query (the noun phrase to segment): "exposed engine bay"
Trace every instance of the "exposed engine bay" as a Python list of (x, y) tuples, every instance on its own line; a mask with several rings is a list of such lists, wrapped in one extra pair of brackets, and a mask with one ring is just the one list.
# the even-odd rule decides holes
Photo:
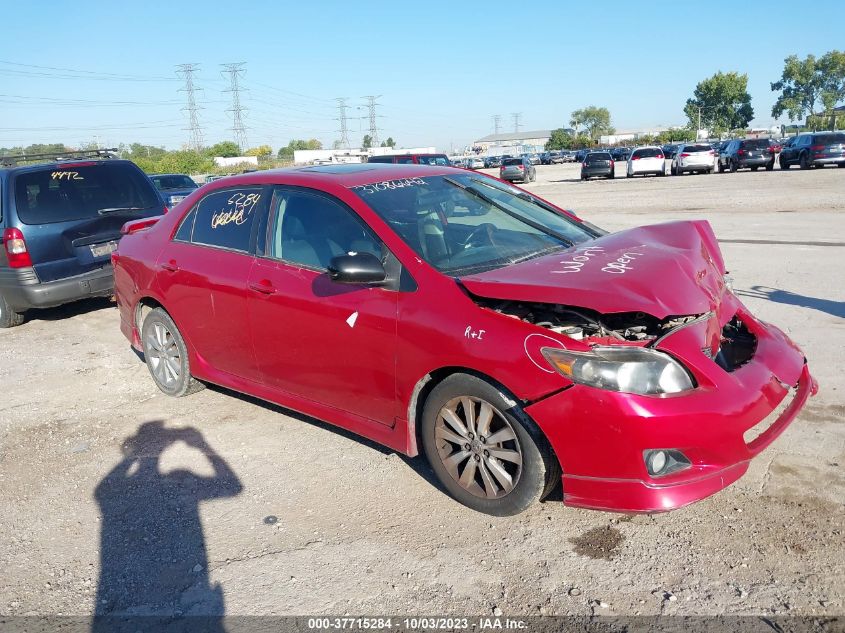
[(590, 339), (603, 339), (607, 342), (615, 341), (637, 344), (646, 344), (697, 318), (701, 315), (675, 316), (661, 320), (641, 312), (603, 314), (584, 308), (559, 305), (488, 299), (473, 296), (474, 301), (483, 307), (490, 309), (506, 316), (531, 323), (577, 340)]

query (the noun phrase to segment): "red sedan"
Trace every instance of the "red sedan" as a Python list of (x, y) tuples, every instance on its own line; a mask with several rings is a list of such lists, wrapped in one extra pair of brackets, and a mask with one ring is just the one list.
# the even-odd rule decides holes
[(182, 397), (209, 381), (348, 428), (409, 456), (423, 450), (446, 490), (462, 503), (487, 514), (514, 515), (545, 496), (562, 480), (564, 502), (576, 506), (631, 512), (669, 511), (728, 487), (792, 421), (816, 387), (801, 351), (776, 327), (755, 319), (726, 285), (724, 264), (713, 232), (707, 222), (673, 222), (609, 234), (531, 194), (482, 174), (444, 167), (365, 164), (260, 172), (224, 179), (197, 190), (164, 217), (128, 223), (113, 259), (122, 331), (144, 356), (154, 381), (167, 394)]

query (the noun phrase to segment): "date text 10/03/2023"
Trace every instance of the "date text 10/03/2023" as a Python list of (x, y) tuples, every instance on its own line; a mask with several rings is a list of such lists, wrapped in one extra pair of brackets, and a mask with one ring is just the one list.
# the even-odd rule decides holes
[(346, 617), (328, 617), (308, 618), (306, 627), (310, 630), (388, 630), (395, 629), (404, 631), (413, 630), (429, 631), (434, 630), (452, 631), (457, 630), (523, 630), (528, 628), (527, 622), (522, 619), (515, 619), (499, 617), (405, 617), (401, 618), (389, 617)]

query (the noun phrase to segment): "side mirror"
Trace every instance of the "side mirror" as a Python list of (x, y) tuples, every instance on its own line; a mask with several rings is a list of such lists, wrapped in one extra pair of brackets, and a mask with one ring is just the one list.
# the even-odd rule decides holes
[(371, 284), (385, 281), (386, 272), (380, 259), (371, 253), (361, 252), (361, 253), (342, 255), (332, 258), (328, 267), (328, 272), (331, 279), (337, 283), (358, 284)]

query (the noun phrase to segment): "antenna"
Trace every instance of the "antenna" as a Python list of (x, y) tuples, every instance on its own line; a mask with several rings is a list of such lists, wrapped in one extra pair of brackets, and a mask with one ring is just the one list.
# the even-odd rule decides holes
[(376, 99), (381, 97), (383, 95), (379, 95), (375, 96), (366, 96), (369, 113), (369, 123), (371, 142), (371, 147), (376, 147), (379, 145), (378, 136), (378, 130), (376, 120), (377, 117), (375, 107), (380, 104), (376, 103)]
[(519, 132), (520, 124), (520, 119), (523, 113), (517, 112), (516, 113), (512, 113), (511, 115), (513, 119), (514, 127), (514, 133), (518, 133)]
[(347, 121), (346, 110), (348, 107), (346, 103), (347, 98), (337, 98), (334, 100), (338, 103), (340, 127), (340, 139), (338, 143), (340, 148), (350, 149), (350, 145), (348, 137)]
[(499, 135), (501, 127), (501, 115), (497, 114), (492, 117), (494, 132), (495, 135)]
[(178, 91), (186, 93), (186, 106), (181, 110), (188, 113), (189, 127), (185, 129), (190, 131), (188, 146), (192, 149), (198, 151), (203, 147), (203, 136), (202, 129), (199, 123), (198, 112), (201, 108), (196, 104), (195, 93), (196, 88), (193, 81), (193, 74), (199, 70), (199, 64), (181, 64), (176, 66), (177, 69), (176, 74), (184, 78), (184, 87)]
[(232, 106), (225, 111), (232, 113), (233, 121), (232, 131), (234, 136), (234, 140), (242, 152), (247, 148), (246, 128), (243, 123), (242, 114), (245, 110), (240, 101), (240, 89), (239, 79), (244, 72), (245, 62), (233, 63), (222, 64), (224, 69), (223, 74), (229, 74), (230, 88), (224, 92), (232, 92)]

